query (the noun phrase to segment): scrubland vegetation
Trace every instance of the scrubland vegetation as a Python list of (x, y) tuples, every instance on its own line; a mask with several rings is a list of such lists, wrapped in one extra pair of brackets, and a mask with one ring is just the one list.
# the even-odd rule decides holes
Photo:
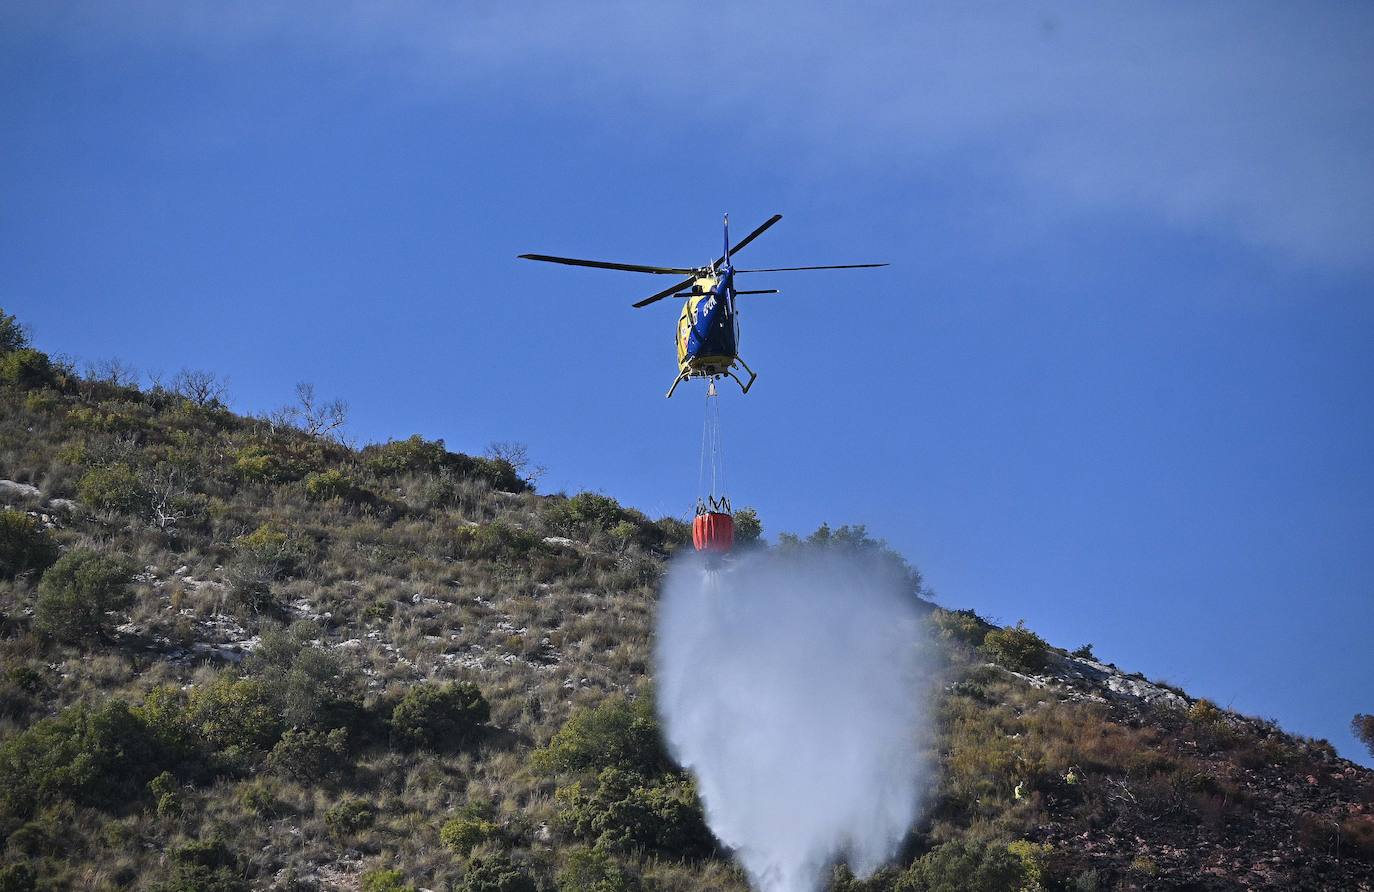
[[(193, 370), (140, 390), (121, 363), (83, 373), (30, 347), (16, 321), (0, 312), (0, 477), (22, 484), (0, 501), (0, 713), (0, 891), (39, 890), (447, 889), (479, 892), (745, 889), (743, 877), (708, 833), (693, 783), (663, 749), (652, 704), (650, 653), (656, 587), (667, 557), (691, 538), (683, 520), (647, 517), (603, 494), (536, 495), (523, 450), (506, 443), (486, 456), (462, 455), (418, 436), (352, 449), (335, 440), (347, 407), (302, 387), (293, 408), (258, 419), (228, 412), (222, 380)], [(1308, 882), (1366, 876), (1374, 851), (1369, 774), (1336, 758), (1329, 746), (1179, 695), (1162, 703), (1125, 702), (1054, 675), (1074, 661), (1021, 624), (1003, 629), (967, 612), (928, 606), (943, 679), (930, 755), (939, 770), (928, 813), (894, 867), (862, 882), (837, 865), (836, 890), (1146, 889), (1191, 872), (1227, 889), (1245, 840), (1285, 839), (1293, 849), (1265, 875), (1244, 864), (1251, 887), (1304, 888)], [(772, 548), (861, 548), (882, 556), (918, 598), (928, 594), (917, 571), (858, 527), (822, 528), (806, 538), (780, 535)], [(742, 541), (758, 540), (763, 528), (752, 511), (738, 525)], [(1359, 716), (1355, 728), (1374, 744), (1374, 719)]]

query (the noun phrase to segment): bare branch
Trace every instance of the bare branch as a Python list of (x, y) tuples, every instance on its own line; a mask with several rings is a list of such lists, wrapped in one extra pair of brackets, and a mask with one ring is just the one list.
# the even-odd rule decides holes
[(227, 391), (227, 380), (221, 379), (214, 373), (209, 371), (188, 369), (184, 368), (173, 377), (170, 384), (171, 391), (200, 407), (223, 406)]

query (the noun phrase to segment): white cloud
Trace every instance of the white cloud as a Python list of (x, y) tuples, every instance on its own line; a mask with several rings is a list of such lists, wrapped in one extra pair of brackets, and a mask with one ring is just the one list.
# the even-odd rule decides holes
[(1374, 261), (1374, 90), (1374, 7), (1361, 5), (1226, 3), (1158, 5), (989, 3), (951, 5), (778, 3), (455, 4), (430, 2), (262, 4), (143, 0), (139, 3), (11, 6), (8, 24), (60, 32), (80, 41), (128, 40), (176, 43), (216, 54), (279, 39), (322, 52), (366, 57), (430, 88), (503, 89), (537, 102), (584, 104), (626, 99), (710, 111), (725, 129), (798, 142), (829, 158), (930, 172), (954, 158), (1025, 192), (1025, 201), (1061, 212), (1116, 210), (1143, 214), (1192, 231), (1221, 235), (1295, 262), (1364, 269)]

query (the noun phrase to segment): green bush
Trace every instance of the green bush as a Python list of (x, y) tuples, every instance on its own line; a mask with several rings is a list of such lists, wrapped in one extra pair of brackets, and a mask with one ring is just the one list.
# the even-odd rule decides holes
[(122, 700), (110, 700), (95, 708), (81, 702), (8, 737), (0, 745), (0, 837), (13, 830), (14, 822), (27, 819), (36, 806), (64, 799), (101, 808), (115, 807), (144, 798), (149, 780), (164, 770), (165, 754), (160, 743), (135, 711)]
[(118, 512), (131, 512), (147, 504), (148, 494), (135, 471), (127, 465), (116, 464), (90, 470), (80, 480), (77, 487), (78, 497), (94, 509)]
[(614, 767), (651, 777), (670, 770), (672, 765), (662, 744), (658, 723), (649, 698), (645, 697), (632, 701), (622, 696), (612, 696), (593, 708), (577, 710), (545, 747), (534, 754), (535, 764), (545, 771), (598, 772), (605, 767)]
[(57, 546), (51, 541), (39, 520), (20, 511), (4, 510), (0, 512), (0, 577), (10, 578), (29, 570), (40, 570), (49, 566), (58, 558)]
[(1008, 844), (1007, 849), (1010, 853), (1020, 860), (1023, 873), (1021, 892), (1043, 892), (1049, 880), (1049, 862), (1054, 851), (1051, 845), (1034, 843), (1028, 840), (1022, 839)]
[(292, 729), (285, 731), (268, 756), (268, 766), (273, 770), (304, 785), (309, 785), (329, 781), (340, 775), (347, 755), (347, 731), (341, 727), (328, 731)]
[(252, 533), (236, 538), (233, 543), (234, 555), (227, 572), (230, 591), (239, 602), (256, 611), (268, 608), (274, 604), (271, 594), (272, 583), (296, 571), (303, 556), (300, 547), (286, 533), (264, 523)]
[(540, 546), (541, 539), (532, 533), (499, 521), (476, 526), (459, 528), (454, 535), (454, 544), (458, 555), (465, 559), (502, 560), (511, 561), (521, 559)]
[(282, 483), (296, 481), (305, 476), (312, 468), (311, 457), (302, 455), (283, 444), (273, 444), (257, 442), (242, 446), (233, 453), (233, 471), (245, 481), (264, 483)]
[(314, 501), (327, 501), (336, 499), (355, 504), (365, 505), (374, 503), (378, 500), (374, 494), (361, 487), (344, 473), (336, 469), (330, 469), (308, 475), (305, 480), (305, 486), (307, 497)]
[(663, 775), (651, 780), (635, 772), (606, 767), (598, 774), (594, 785), (577, 782), (558, 789), (556, 799), (558, 804), (557, 823), (566, 832), (606, 850), (629, 852), (648, 850), (676, 858), (693, 858), (710, 854), (713, 842), (697, 799), (695, 787), (689, 778), (678, 774)]
[(942, 844), (915, 861), (897, 881), (896, 892), (1010, 892), (1021, 889), (1026, 877), (1021, 860), (1004, 846), (993, 843), (982, 844), (960, 840)]
[(236, 678), (226, 672), (207, 684), (196, 686), (191, 690), (186, 715), (187, 722), (210, 748), (216, 760), (225, 768), (239, 770), (257, 764), (274, 746), (284, 730), (273, 691), (258, 678)]
[(930, 614), (930, 621), (942, 639), (959, 641), (972, 646), (981, 644), (992, 627), (972, 610), (948, 610), (936, 607)]
[(361, 892), (415, 892), (415, 887), (406, 884), (404, 871), (393, 869), (379, 869), (366, 871), (361, 878)]
[(594, 492), (583, 492), (565, 500), (551, 499), (544, 504), (546, 520), (556, 528), (566, 533), (585, 536), (597, 531), (607, 531), (618, 523), (630, 517), (615, 499)]
[(247, 892), (249, 886), (242, 876), (236, 856), (218, 839), (189, 842), (173, 850), (170, 859), (171, 875), (151, 887), (152, 892)]
[(559, 892), (637, 892), (641, 888), (638, 878), (603, 850), (583, 847), (574, 849), (557, 875), (556, 880)]
[(524, 868), (514, 864), (504, 854), (488, 859), (474, 860), (469, 866), (460, 882), (453, 887), (454, 892), (537, 892), (538, 888), (534, 880)]
[(376, 816), (374, 809), (365, 800), (354, 798), (345, 798), (326, 811), (324, 817), (325, 824), (331, 835), (341, 839), (352, 836), (369, 827), (374, 823)]
[(361, 452), (365, 467), (377, 475), (426, 474), (448, 473), (461, 478), (482, 480), (496, 490), (522, 493), (530, 487), (520, 476), (510, 461), (498, 458), (479, 458), (447, 451), (443, 440), (428, 441), (417, 434), (405, 440), (369, 445)]
[(443, 440), (429, 441), (417, 434), (405, 440), (370, 445), (365, 447), (362, 454), (365, 466), (374, 473), (381, 475), (394, 475), (420, 473), (435, 473), (444, 468), (448, 454)]
[(1040, 636), (1025, 627), (1023, 619), (1016, 626), (997, 629), (987, 632), (983, 641), (983, 650), (996, 663), (1012, 670), (1024, 672), (1035, 672), (1044, 668), (1048, 660), (1048, 645)]
[(405, 746), (438, 750), (460, 747), (472, 741), (490, 717), (490, 705), (476, 685), (469, 682), (442, 684), (419, 684), (411, 687), (393, 709), (390, 721), (390, 729), (393, 741)]
[(31, 348), (22, 348), (0, 354), (0, 383), (25, 387), (39, 387), (54, 383), (57, 377), (51, 362), (45, 353)]
[(288, 630), (274, 630), (264, 633), (259, 646), (245, 663), (245, 668), (264, 682), (273, 693), (285, 723), (292, 727), (325, 730), (357, 723), (362, 706), (359, 675), (336, 654), (315, 646), (309, 641), (319, 633), (311, 623), (299, 623)]
[(40, 581), (35, 609), (35, 625), (39, 631), (61, 640), (76, 643), (92, 637), (106, 637), (110, 624), (105, 613), (123, 609), (133, 603), (133, 594), (128, 585), (136, 568), (129, 560), (86, 550), (74, 550), (64, 555), (48, 568)]
[(496, 824), (475, 815), (464, 815), (447, 820), (440, 829), (440, 841), (445, 847), (462, 856), (467, 857), (475, 847), (495, 837), (499, 832), (499, 828)]

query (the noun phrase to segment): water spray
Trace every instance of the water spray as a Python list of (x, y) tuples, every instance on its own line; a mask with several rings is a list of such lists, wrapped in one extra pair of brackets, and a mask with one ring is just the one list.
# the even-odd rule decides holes
[(656, 650), (658, 705), (669, 746), (675, 758), (696, 777), (709, 825), (720, 841), (732, 850), (759, 892), (816, 892), (832, 863), (844, 859), (859, 876), (867, 876), (896, 853), (917, 815), (928, 776), (920, 757), (925, 711), (926, 657), (915, 598), (902, 581), (879, 561), (826, 550), (801, 548), (786, 552), (748, 550), (713, 568), (695, 553), (675, 562), (668, 573), (660, 609)]

